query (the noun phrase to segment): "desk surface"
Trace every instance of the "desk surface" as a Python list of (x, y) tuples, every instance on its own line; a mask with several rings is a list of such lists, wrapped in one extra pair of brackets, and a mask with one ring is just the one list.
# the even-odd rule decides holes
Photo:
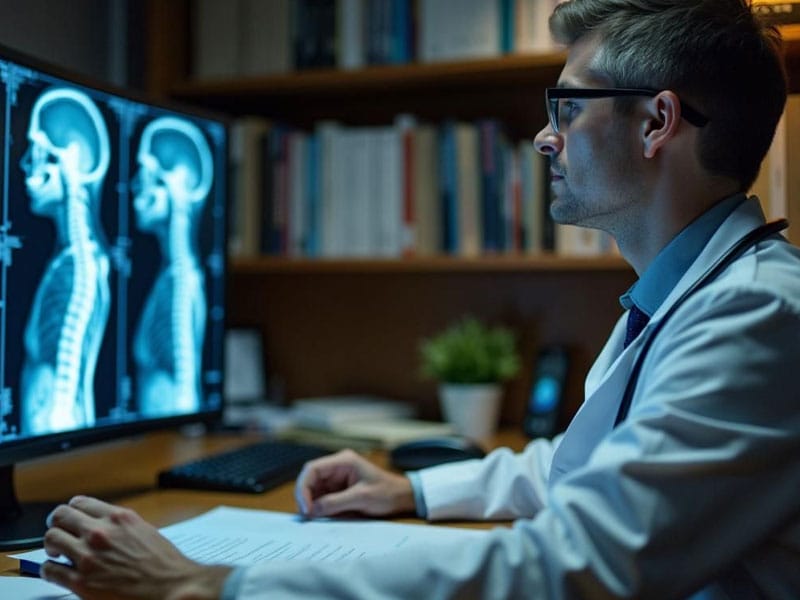
[[(241, 434), (219, 434), (191, 437), (175, 432), (160, 432), (100, 446), (93, 446), (68, 453), (61, 457), (50, 457), (18, 465), (15, 475), (17, 495), (21, 502), (34, 501), (63, 501), (78, 493), (91, 495), (132, 508), (159, 528), (195, 516), (220, 505), (225, 505), (291, 512), (296, 510), (293, 494), (293, 484), (288, 483), (262, 494), (246, 494), (157, 488), (155, 484), (157, 472), (167, 467), (254, 441), (255, 437)], [(521, 433), (510, 431), (498, 434), (493, 445), (521, 449), (526, 441)], [(0, 575), (17, 575), (18, 562), (4, 555), (0, 556)], [(385, 453), (375, 452), (367, 456), (379, 464), (385, 464)], [(483, 528), (489, 525), (478, 523), (463, 524)]]

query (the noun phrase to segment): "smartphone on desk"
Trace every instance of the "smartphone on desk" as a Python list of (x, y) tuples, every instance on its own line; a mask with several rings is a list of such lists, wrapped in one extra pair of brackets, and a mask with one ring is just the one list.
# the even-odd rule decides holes
[(529, 438), (542, 437), (552, 437), (557, 433), (558, 421), (563, 403), (569, 364), (569, 354), (566, 347), (562, 345), (545, 346), (538, 354), (534, 368), (534, 376), (527, 404), (523, 425), (524, 432)]

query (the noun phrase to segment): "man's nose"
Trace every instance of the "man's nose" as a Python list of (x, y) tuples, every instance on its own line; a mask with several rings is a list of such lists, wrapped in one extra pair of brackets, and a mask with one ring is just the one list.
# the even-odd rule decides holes
[(563, 148), (563, 139), (561, 135), (553, 130), (551, 125), (548, 123), (535, 137), (534, 144), (537, 151), (544, 155), (549, 156), (560, 153)]

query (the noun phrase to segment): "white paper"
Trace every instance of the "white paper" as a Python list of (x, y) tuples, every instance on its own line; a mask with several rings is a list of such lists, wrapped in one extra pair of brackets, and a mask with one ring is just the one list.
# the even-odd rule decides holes
[(77, 600), (78, 597), (72, 594), (67, 590), (61, 587), (37, 578), (23, 577), (0, 577), (0, 598), (18, 600)]
[[(456, 539), (466, 543), (479, 536), (485, 535), (486, 531), (399, 523), (387, 521), (327, 519), (305, 520), (294, 514), (222, 506), (187, 521), (160, 529), (162, 533), (190, 558), (201, 563), (246, 566), (275, 560), (339, 561), (391, 553), (402, 547), (421, 544), (427, 547)], [(43, 549), (11, 556), (40, 564), (48, 559)]]

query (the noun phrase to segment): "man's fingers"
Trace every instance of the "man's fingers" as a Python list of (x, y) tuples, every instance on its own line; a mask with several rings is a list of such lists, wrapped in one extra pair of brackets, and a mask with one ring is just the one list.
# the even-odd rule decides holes
[(73, 550), (78, 540), (63, 530), (59, 529), (49, 529), (44, 536), (43, 546), (48, 556), (53, 557), (65, 556), (69, 557)]
[(47, 518), (47, 523), (49, 527), (57, 527), (77, 536), (85, 534), (90, 526), (94, 518), (86, 514), (80, 510), (69, 505), (59, 505), (50, 514)]
[(360, 486), (356, 485), (339, 492), (335, 492), (327, 494), (315, 499), (311, 509), (311, 515), (315, 517), (326, 517), (348, 512), (363, 512), (365, 508), (365, 500), (363, 491)]
[(306, 473), (308, 465), (306, 465), (301, 472), (296, 481), (294, 492), (295, 501), (298, 507), (300, 514), (308, 517), (310, 508), (312, 504), (312, 499), (311, 494), (305, 483), (306, 481), (307, 473)]
[(60, 505), (49, 514), (46, 519), (46, 525), (49, 527), (57, 526), (66, 528), (71, 531), (77, 531), (76, 527), (89, 522), (84, 517), (102, 518), (112, 513), (114, 509), (112, 505), (87, 496), (75, 496), (66, 504)]
[(348, 481), (357, 469), (359, 461), (364, 459), (351, 450), (343, 450), (334, 454), (328, 455), (308, 462), (304, 466), (296, 481), (295, 488), (295, 499), (302, 514), (308, 514), (315, 497), (339, 490), (348, 485)]
[(72, 498), (69, 502), (68, 505), (96, 518), (101, 518), (109, 516), (119, 508), (93, 497), (79, 495)]
[(72, 567), (59, 563), (51, 561), (45, 561), (40, 568), (40, 577), (45, 580), (72, 589), (77, 582), (79, 575)]

